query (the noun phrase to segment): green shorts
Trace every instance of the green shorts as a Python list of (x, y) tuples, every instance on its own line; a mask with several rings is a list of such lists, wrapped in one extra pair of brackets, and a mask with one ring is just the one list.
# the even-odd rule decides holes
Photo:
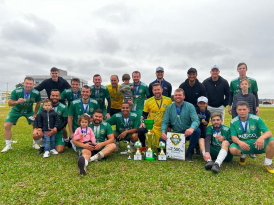
[[(221, 147), (210, 146), (210, 153), (212, 160), (218, 159), (217, 158), (219, 153), (221, 149)], [(228, 153), (225, 159), (224, 160), (225, 162), (229, 162), (232, 161), (233, 157), (228, 150)]]
[(55, 137), (55, 145), (63, 145), (64, 147), (65, 144), (63, 139), (63, 135), (62, 130), (58, 132)]
[(255, 148), (255, 144), (253, 143), (255, 143), (257, 139), (244, 140), (242, 141), (246, 143), (250, 146), (250, 150), (249, 151), (245, 151), (241, 149), (239, 145), (235, 143), (232, 143), (229, 148), (233, 148), (233, 147), (238, 149), (244, 154), (260, 154), (265, 153), (265, 150), (267, 145), (270, 141), (274, 140), (274, 138), (272, 137), (269, 138), (264, 141), (264, 149), (259, 150)]
[[(127, 140), (125, 141), (130, 141), (130, 139), (131, 133), (128, 134), (122, 139), (119, 141)], [(121, 134), (119, 133), (115, 130), (112, 130), (116, 133), (116, 137), (118, 141), (118, 136)]]
[(29, 119), (28, 118), (32, 116), (33, 116), (34, 112), (33, 111), (28, 113), (23, 113), (12, 110), (8, 113), (8, 114), (5, 120), (5, 124), (7, 122), (13, 123), (15, 126), (19, 118), (23, 116), (24, 117), (27, 119), (29, 125), (30, 124), (33, 122), (33, 121)]

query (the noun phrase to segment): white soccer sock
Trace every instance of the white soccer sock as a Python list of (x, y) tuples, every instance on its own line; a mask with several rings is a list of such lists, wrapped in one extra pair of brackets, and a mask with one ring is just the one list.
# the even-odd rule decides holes
[(85, 158), (85, 166), (88, 166), (88, 162)]
[(201, 152), (203, 153), (202, 154), (204, 155), (205, 154), (205, 150)]
[(265, 165), (271, 165), (272, 163), (272, 159), (265, 158), (264, 166)]
[(40, 144), (41, 147), (44, 147), (45, 143), (44, 139), (42, 138), (38, 140), (33, 140), (36, 142), (34, 143)]
[(241, 158), (245, 158), (246, 156), (246, 154), (243, 154), (239, 157)]
[(227, 151), (225, 149), (221, 149), (219, 153), (215, 162), (216, 163), (220, 164), (218, 165), (221, 166), (222, 162), (223, 162), (227, 155)]
[(7, 145), (11, 146), (11, 140), (5, 140), (6, 144)]
[(98, 160), (99, 154), (101, 157), (101, 159), (104, 158), (104, 154), (101, 152), (98, 153), (90, 158), (91, 162), (92, 161)]

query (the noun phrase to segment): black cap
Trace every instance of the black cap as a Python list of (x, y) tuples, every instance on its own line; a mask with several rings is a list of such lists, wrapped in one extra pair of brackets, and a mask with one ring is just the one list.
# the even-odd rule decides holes
[(193, 73), (197, 73), (197, 70), (194, 68), (190, 68), (187, 73), (188, 74)]

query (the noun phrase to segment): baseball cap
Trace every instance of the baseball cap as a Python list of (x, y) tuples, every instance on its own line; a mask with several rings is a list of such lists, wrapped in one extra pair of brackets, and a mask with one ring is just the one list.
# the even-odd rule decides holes
[(197, 73), (197, 70), (194, 68), (190, 68), (187, 73), (188, 74), (193, 73)]
[(161, 71), (165, 72), (164, 71), (164, 68), (160, 66), (156, 68), (156, 72)]
[(208, 103), (208, 101), (207, 97), (203, 96), (202, 96), (197, 99), (198, 104), (199, 102), (203, 102)]
[(220, 70), (219, 66), (215, 65), (214, 64), (211, 68), (212, 71), (214, 68), (218, 68), (216, 69)]

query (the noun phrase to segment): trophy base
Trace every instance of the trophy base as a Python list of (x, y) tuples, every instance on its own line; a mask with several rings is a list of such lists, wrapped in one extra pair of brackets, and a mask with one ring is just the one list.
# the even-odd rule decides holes
[(167, 160), (166, 155), (158, 155), (158, 161), (166, 161)]
[(142, 160), (142, 155), (134, 155), (134, 160), (138, 160), (136, 161), (141, 160)]
[(155, 161), (154, 152), (152, 151), (147, 151), (145, 155), (145, 160), (150, 161)]

